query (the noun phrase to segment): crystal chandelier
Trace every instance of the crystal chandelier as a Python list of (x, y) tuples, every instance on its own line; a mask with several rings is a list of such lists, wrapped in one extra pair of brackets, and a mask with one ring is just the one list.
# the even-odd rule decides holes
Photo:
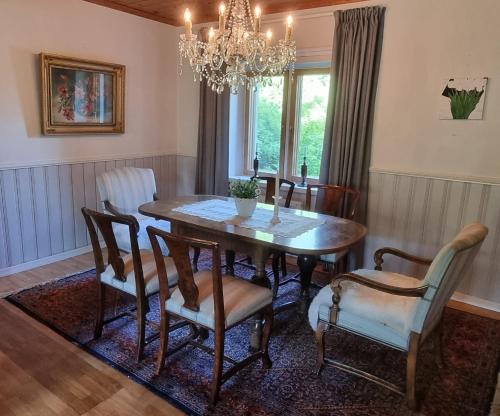
[(211, 89), (219, 94), (223, 92), (226, 85), (230, 88), (231, 93), (237, 94), (241, 86), (245, 86), (250, 89), (254, 88), (260, 83), (266, 83), (266, 77), (283, 74), (288, 69), (293, 72), (296, 59), (296, 47), (292, 37), (292, 28), (293, 20), (291, 16), (287, 18), (285, 39), (273, 44), (273, 35), (270, 29), (265, 34), (261, 30), (261, 10), (258, 5), (252, 15), (249, 0), (230, 0), (227, 9), (223, 2), (219, 8), (219, 29), (210, 28), (207, 39), (199, 39), (192, 31), (191, 13), (187, 8), (184, 15), (185, 25), (185, 33), (180, 35), (179, 50), (181, 67), (184, 59), (187, 59), (195, 74), (195, 80), (205, 78)]

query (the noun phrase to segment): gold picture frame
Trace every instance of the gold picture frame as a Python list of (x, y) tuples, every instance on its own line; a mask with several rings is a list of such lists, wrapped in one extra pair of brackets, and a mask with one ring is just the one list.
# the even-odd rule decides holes
[(43, 135), (100, 134), (119, 134), (125, 131), (124, 109), (125, 81), (125, 66), (121, 65), (41, 53), (40, 57), (41, 75), (42, 129)]

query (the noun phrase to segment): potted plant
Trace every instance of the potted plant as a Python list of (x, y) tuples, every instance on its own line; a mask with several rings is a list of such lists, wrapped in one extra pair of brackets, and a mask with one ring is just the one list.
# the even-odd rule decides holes
[(230, 195), (234, 198), (237, 211), (239, 216), (244, 217), (250, 217), (255, 210), (260, 192), (257, 180), (251, 179), (247, 181), (237, 180), (230, 182)]

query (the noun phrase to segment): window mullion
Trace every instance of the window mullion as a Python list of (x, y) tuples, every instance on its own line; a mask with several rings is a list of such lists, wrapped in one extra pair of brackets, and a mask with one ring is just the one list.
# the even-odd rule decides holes
[(294, 149), (295, 123), (297, 90), (298, 80), (297, 76), (290, 75), (291, 80), (290, 87), (287, 92), (288, 98), (289, 96), (287, 111), (287, 119), (285, 149), (283, 155), (285, 167), (286, 165), (285, 175), (287, 179), (292, 180), (293, 172), (293, 161), (292, 161)]

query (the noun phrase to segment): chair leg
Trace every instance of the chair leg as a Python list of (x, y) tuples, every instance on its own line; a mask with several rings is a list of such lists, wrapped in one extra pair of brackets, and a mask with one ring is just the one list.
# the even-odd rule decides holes
[(198, 262), (200, 255), (201, 251), (200, 247), (194, 247), (193, 250), (194, 250), (193, 257), (193, 270), (195, 273), (198, 272)]
[(168, 313), (163, 310), (161, 314), (160, 331), (160, 347), (158, 355), (157, 362), (156, 374), (159, 375), (164, 367), (168, 348), (169, 334), (170, 317)]
[(286, 277), (288, 273), (287, 271), (286, 254), (287, 253), (281, 253), (281, 272), (283, 277)]
[(211, 390), (210, 405), (215, 406), (218, 400), (222, 379), (223, 370), (225, 333), (224, 328), (220, 327), (215, 329), (215, 347), (214, 356), (215, 356), (213, 372), (213, 378)]
[(94, 339), (97, 339), (101, 337), (102, 333), (104, 320), (105, 298), (106, 286), (98, 281), (98, 305), (96, 321), (94, 333)]
[(271, 368), (272, 364), (268, 351), (268, 346), (273, 324), (274, 316), (274, 312), (271, 304), (264, 312), (263, 316), (265, 323), (263, 328), (262, 339), (261, 346), (262, 344), (262, 362), (263, 368), (267, 369)]
[(145, 344), (145, 337), (146, 315), (146, 300), (141, 300), (138, 296), (137, 301), (137, 354), (136, 358), (137, 362), (141, 361), (143, 357)]
[(273, 299), (276, 299), (277, 297), (279, 286), (279, 268), (280, 254), (276, 253), (274, 255), (273, 253), (272, 264), (272, 268), (274, 280), (273, 287)]
[(416, 410), (416, 373), (418, 353), (419, 346), (420, 340), (420, 335), (416, 333), (412, 332), (410, 336), (409, 348), (407, 360), (407, 370), (406, 393), (406, 399), (408, 407), (412, 410)]
[(439, 369), (444, 368), (444, 359), (442, 346), (443, 344), (443, 330), (442, 317), (440, 321), (434, 331), (433, 344), (435, 351), (434, 351), (436, 363)]
[(318, 364), (317, 375), (319, 376), (324, 368), (325, 364), (325, 359), (324, 361), (325, 353), (325, 342), (324, 344), (325, 333), (328, 327), (326, 323), (318, 320), (317, 328), (315, 334), (316, 341), (317, 347), (317, 360)]

